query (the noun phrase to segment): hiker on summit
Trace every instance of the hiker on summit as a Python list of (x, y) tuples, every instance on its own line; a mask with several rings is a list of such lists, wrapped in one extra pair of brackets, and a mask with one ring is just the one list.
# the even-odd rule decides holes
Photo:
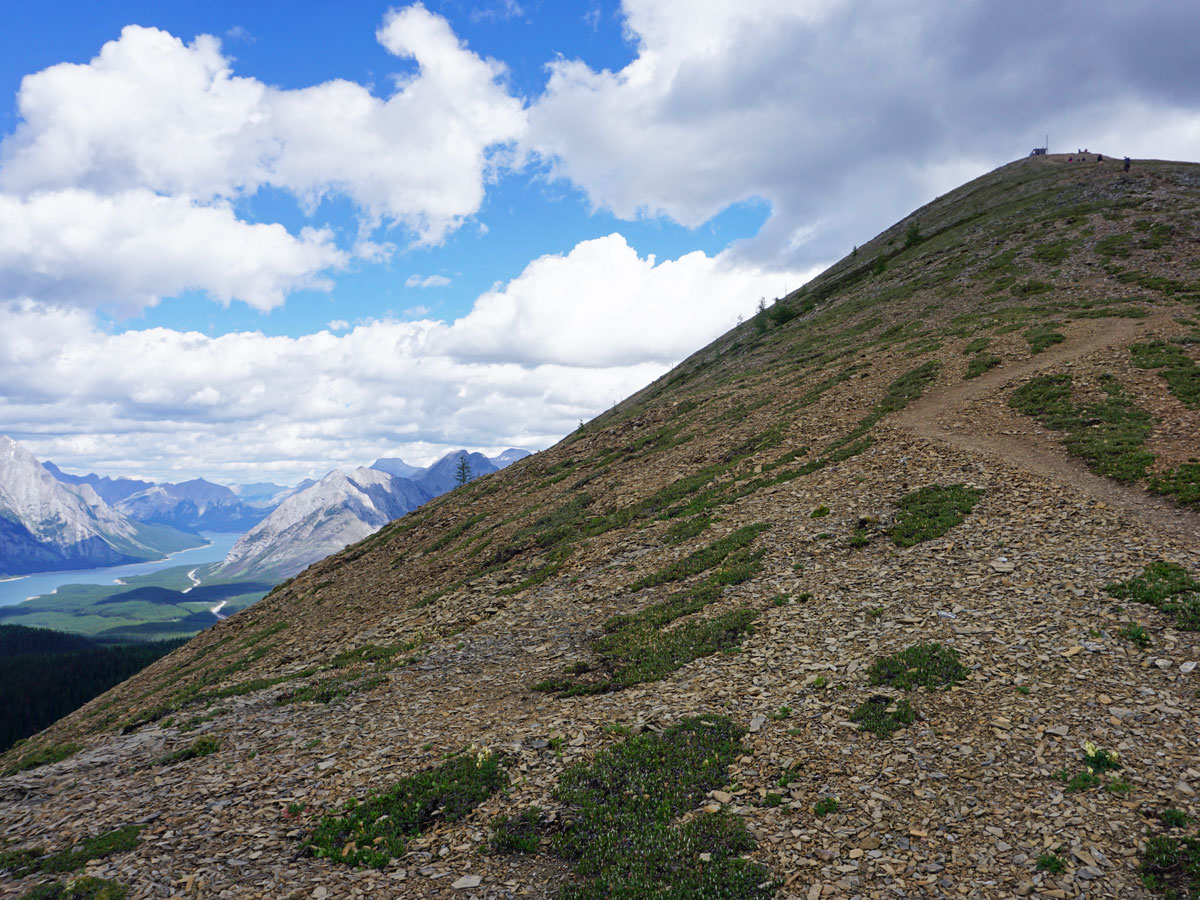
[(1131, 163), (1130, 157), (1124, 157), (1124, 162), (1123, 171), (1128, 172), (1130, 171)]

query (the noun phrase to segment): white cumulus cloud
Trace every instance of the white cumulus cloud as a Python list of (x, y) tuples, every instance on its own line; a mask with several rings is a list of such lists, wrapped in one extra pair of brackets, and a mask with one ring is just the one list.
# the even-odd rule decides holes
[[(262, 310), (279, 305), (291, 290), (332, 286), (320, 273), (345, 267), (348, 253), (368, 263), (385, 263), (395, 247), (365, 236), (378, 225), (403, 226), (417, 243), (436, 244), (480, 208), (487, 180), (525, 126), (524, 104), (506, 91), (502, 64), (480, 58), (458, 40), (446, 20), (418, 4), (388, 11), (376, 37), (391, 54), (417, 62), (414, 73), (397, 79), (383, 98), (361, 85), (340, 79), (297, 89), (282, 89), (235, 73), (217, 38), (203, 34), (189, 44), (162, 30), (130, 25), (86, 64), (61, 63), (25, 77), (17, 97), (19, 125), (0, 145), (0, 297), (30, 297), (135, 311), (168, 294), (198, 288), (225, 304), (236, 298)], [(333, 232), (311, 227), (292, 235), (281, 224), (247, 222), (234, 213), (239, 203), (265, 187), (289, 192), (310, 212), (327, 196), (347, 196), (361, 216), (360, 234), (348, 252), (338, 250)]]
[(37, 454), (63, 465), (106, 467), (104, 471), (167, 478), (183, 473), (233, 481), (272, 476), (290, 479), (322, 474), (334, 465), (359, 465), (387, 455), (424, 463), (457, 446), (539, 449), (641, 387), (753, 309), (759, 297), (778, 294), (778, 275), (698, 252), (662, 262), (639, 255), (617, 234), (580, 244), (567, 254), (534, 259), (516, 279), (481, 296), (470, 313), (456, 322), (377, 320), (355, 325), (335, 320), (327, 330), (295, 338), (240, 332), (218, 336), (161, 328), (106, 332), (89, 311), (24, 300), (0, 303), (0, 422)]
[(0, 189), (15, 193), (80, 186), (105, 192), (139, 188), (200, 198), (251, 195), (264, 184), (290, 192), (310, 205), (331, 194), (345, 194), (370, 215), (406, 224), (426, 242), (437, 241), (480, 206), (492, 148), (514, 141), (526, 124), (522, 104), (505, 91), (502, 64), (478, 57), (459, 41), (446, 21), (418, 4), (389, 11), (376, 37), (393, 55), (416, 60), (417, 73), (397, 80), (389, 97), (378, 98), (362, 85), (339, 79), (291, 91), (235, 75), (216, 38), (203, 34), (189, 44), (162, 30), (130, 25), (87, 64), (59, 64), (24, 78), (17, 100), (21, 123), (0, 149)]
[(533, 365), (550, 364), (589, 367), (621, 366), (649, 360), (668, 366), (736, 324), (738, 316), (752, 313), (760, 299), (774, 300), (816, 273), (770, 271), (753, 264), (734, 261), (727, 252), (711, 258), (699, 250), (676, 259), (657, 262), (653, 256), (640, 257), (619, 233), (582, 242), (566, 255), (547, 255), (531, 262), (516, 279), (479, 297), (470, 314), (453, 324), (445, 336), (445, 347), (459, 357), (484, 360), (513, 360)]
[(979, 174), (1040, 144), (1046, 131), (1059, 141), (1114, 154), (1191, 159), (1200, 153), (1196, 127), (1200, 109), (1194, 90), (1194, 35), (1200, 24), (1200, 9), (1192, 4), (1162, 4), (1149, 9), (1106, 0), (1065, 0), (1048, 6), (903, 0), (883, 4), (854, 0), (761, 0), (741, 4), (715, 0), (622, 0), (622, 15), (636, 57), (621, 70), (596, 70), (577, 58), (552, 61), (546, 91), (530, 109), (530, 127), (521, 144), (544, 159), (551, 173), (582, 187), (593, 204), (624, 218), (662, 215), (695, 227), (735, 203), (764, 198), (773, 212), (762, 234), (738, 251), (767, 261), (830, 261), (961, 180), (962, 171)]
[(334, 245), (330, 231), (306, 228), (296, 237), (279, 224), (251, 224), (240, 221), (226, 204), (197, 205), (185, 198), (161, 196), (146, 190), (130, 190), (109, 196), (78, 189), (66, 189), (16, 197), (0, 194), (0, 294), (135, 312), (169, 295), (200, 288), (225, 305), (236, 298), (264, 311), (283, 303), (286, 293), (299, 288), (328, 288), (329, 282), (319, 273), (346, 265), (346, 255)]

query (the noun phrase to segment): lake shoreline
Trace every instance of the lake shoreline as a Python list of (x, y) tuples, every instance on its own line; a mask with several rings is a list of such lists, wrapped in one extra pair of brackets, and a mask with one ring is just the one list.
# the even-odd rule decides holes
[(0, 608), (7, 608), (54, 595), (59, 588), (71, 585), (120, 585), (123, 579), (148, 574), (177, 565), (185, 564), (197, 567), (222, 561), (241, 533), (227, 532), (203, 532), (198, 535), (205, 543), (173, 552), (159, 559), (113, 566), (95, 567), (85, 569), (52, 571), (0, 578)]

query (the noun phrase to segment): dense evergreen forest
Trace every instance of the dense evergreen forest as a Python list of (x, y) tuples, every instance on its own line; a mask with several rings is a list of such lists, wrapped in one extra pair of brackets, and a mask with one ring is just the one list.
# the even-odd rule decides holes
[(113, 646), (104, 646), (82, 637), (46, 629), (4, 624), (0, 629), (0, 753), (17, 741), (41, 730), (116, 684), (124, 680), (183, 643), (185, 639)]

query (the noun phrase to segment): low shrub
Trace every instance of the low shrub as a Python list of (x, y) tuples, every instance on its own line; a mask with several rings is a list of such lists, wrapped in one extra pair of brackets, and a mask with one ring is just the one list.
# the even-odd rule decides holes
[(1079, 772), (1073, 775), (1068, 770), (1064, 770), (1058, 774), (1059, 780), (1065, 783), (1067, 792), (1080, 792), (1094, 789), (1102, 785), (1103, 781), (1092, 772), (1088, 771)]
[(1060, 874), (1065, 871), (1066, 865), (1065, 861), (1054, 853), (1047, 851), (1038, 856), (1036, 863), (1036, 869), (1039, 871), (1049, 872), (1051, 874)]
[(75, 743), (67, 743), (38, 750), (21, 757), (16, 763), (0, 773), (0, 777), (6, 777), (19, 772), (62, 761), (75, 754), (80, 749), (80, 745)]
[[(606, 634), (591, 645), (601, 662), (599, 677), (577, 682), (564, 677), (551, 678), (532, 686), (536, 690), (578, 696), (602, 693), (660, 679), (696, 659), (721, 651), (734, 651), (751, 630), (758, 613), (751, 609), (734, 610), (712, 618), (688, 621), (668, 630), (667, 626), (679, 619), (700, 611), (720, 597), (726, 587), (746, 582), (762, 569), (762, 551), (751, 551), (740, 536), (722, 560), (720, 567), (694, 586), (634, 613), (615, 615), (605, 622)], [(758, 525), (734, 533), (750, 535), (751, 541), (761, 529)], [(712, 551), (714, 544), (697, 553)], [(693, 553), (684, 563), (698, 556)]]
[(220, 749), (220, 743), (216, 738), (210, 735), (205, 735), (196, 739), (193, 743), (186, 747), (158, 758), (155, 762), (156, 765), (165, 766), (191, 759), (209, 755)]
[(1181, 402), (1192, 408), (1200, 407), (1200, 366), (1188, 356), (1180, 345), (1159, 340), (1146, 344), (1136, 344), (1130, 347), (1134, 364), (1140, 368), (1159, 370), (1162, 377), (1167, 383), (1170, 390)]
[(385, 793), (369, 795), (364, 801), (350, 800), (339, 815), (324, 815), (304, 845), (313, 855), (353, 866), (384, 867), (391, 858), (404, 854), (406, 838), (421, 833), (439, 813), (443, 821), (458, 821), (508, 782), (499, 756), (486, 749), (455, 756), (438, 766), (405, 778)]
[(897, 546), (906, 547), (941, 536), (960, 523), (979, 501), (983, 492), (960, 484), (946, 485), (930, 485), (908, 494), (896, 501), (901, 514), (889, 533)]
[(1032, 353), (1037, 354), (1054, 345), (1066, 341), (1065, 336), (1050, 325), (1038, 325), (1029, 328), (1023, 333), (1029, 345)]
[(967, 379), (973, 379), (979, 377), (987, 371), (999, 365), (1002, 361), (999, 357), (989, 354), (978, 354), (969, 361), (967, 367), (964, 377)]
[(1170, 828), (1182, 828), (1188, 826), (1190, 819), (1184, 811), (1171, 807), (1163, 810), (1160, 815), (1160, 819), (1165, 827)]
[(1151, 645), (1151, 641), (1149, 635), (1146, 630), (1142, 625), (1134, 623), (1127, 626), (1120, 630), (1119, 635), (1139, 647), (1144, 649)]
[(0, 871), (8, 871), (15, 879), (38, 873), (60, 874), (81, 869), (91, 860), (103, 858), (133, 849), (139, 842), (140, 826), (127, 826), (84, 840), (73, 848), (49, 854), (39, 847), (0, 852)]
[(834, 797), (825, 797), (816, 803), (813, 808), (814, 815), (819, 818), (839, 811), (840, 807), (839, 801)]
[(128, 889), (118, 882), (88, 876), (74, 880), (69, 884), (54, 882), (40, 885), (23, 895), (21, 900), (124, 900), (128, 895)]
[(770, 527), (765, 522), (745, 526), (680, 560), (658, 571), (643, 577), (629, 586), (629, 591), (635, 591), (643, 588), (680, 580), (703, 572), (720, 564), (732, 553), (747, 546), (754, 541), (757, 536)]
[(937, 643), (925, 643), (912, 646), (898, 653), (878, 659), (867, 671), (871, 685), (887, 685), (904, 690), (910, 690), (922, 686), (929, 690), (946, 688), (965, 679), (969, 671), (960, 661), (957, 651)]
[(778, 886), (764, 866), (741, 856), (754, 847), (754, 839), (739, 818), (723, 813), (706, 814), (683, 825), (673, 824), (679, 816), (699, 805), (707, 793), (728, 783), (727, 767), (740, 755), (742, 731), (723, 717), (708, 715), (683, 720), (660, 734), (649, 733), (629, 738), (621, 744), (565, 771), (556, 795), (567, 807), (566, 824), (552, 842), (555, 853), (571, 862), (582, 881), (568, 886), (558, 895), (565, 900), (639, 900), (649, 897), (677, 900), (698, 897), (762, 900), (773, 896)]
[(914, 722), (916, 718), (915, 713), (907, 700), (894, 701), (886, 696), (876, 695), (863, 702), (851, 714), (850, 721), (858, 723), (860, 730), (872, 732), (882, 738), (889, 737), (893, 732)]
[(1126, 581), (1107, 585), (1106, 590), (1114, 598), (1141, 603), (1156, 607), (1174, 618), (1176, 627), (1182, 630), (1200, 630), (1200, 582), (1188, 574), (1187, 570), (1177, 564), (1164, 561), (1157, 561), (1144, 567), (1142, 574)]
[(533, 806), (514, 816), (502, 815), (493, 819), (491, 824), (494, 833), (490, 843), (495, 852), (504, 854), (525, 853), (535, 853), (539, 850), (543, 815), (539, 807)]
[(1111, 377), (1101, 377), (1099, 386), (1107, 398), (1101, 402), (1076, 408), (1072, 398), (1072, 377), (1068, 375), (1038, 376), (1015, 391), (1008, 402), (1011, 407), (1035, 418), (1047, 428), (1066, 432), (1064, 442), (1069, 453), (1083, 458), (1094, 472), (1122, 481), (1135, 481), (1145, 477), (1156, 457), (1142, 446), (1151, 432), (1152, 417), (1129, 401), (1119, 383)]
[(1157, 835), (1150, 838), (1143, 853), (1140, 867), (1143, 883), (1149, 888), (1177, 900), (1192, 900), (1200, 896), (1200, 838), (1179, 838), (1167, 835)]

